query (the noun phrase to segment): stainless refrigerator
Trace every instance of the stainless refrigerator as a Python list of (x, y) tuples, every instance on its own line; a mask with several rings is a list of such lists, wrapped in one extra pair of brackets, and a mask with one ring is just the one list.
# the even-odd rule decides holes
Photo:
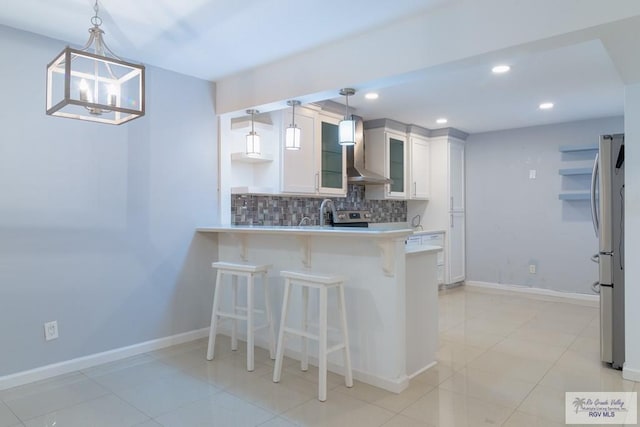
[(599, 264), (600, 310), (600, 330), (601, 360), (616, 369), (622, 369), (625, 357), (624, 273), (624, 134), (602, 135), (599, 142), (599, 150), (595, 160), (592, 177), (591, 194), (592, 217), (596, 234), (599, 240), (598, 260)]

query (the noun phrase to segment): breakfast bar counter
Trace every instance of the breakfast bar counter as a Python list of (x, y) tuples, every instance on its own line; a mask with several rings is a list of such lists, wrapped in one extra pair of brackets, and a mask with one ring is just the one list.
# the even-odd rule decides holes
[[(357, 380), (398, 393), (408, 386), (410, 378), (434, 365), (438, 332), (436, 254), (442, 248), (432, 247), (405, 254), (405, 241), (414, 231), (408, 228), (365, 228), (305, 226), (301, 227), (217, 225), (197, 228), (198, 233), (217, 236), (219, 261), (272, 264), (269, 275), (270, 295), (278, 326), (284, 281), (278, 276), (281, 270), (294, 270), (319, 274), (334, 274), (346, 276), (345, 293), (353, 373)], [(285, 353), (296, 359), (301, 349), (299, 340), (289, 340)], [(329, 358), (329, 370), (341, 372), (342, 359), (336, 354)], [(289, 320), (293, 325), (300, 321), (301, 313), (294, 309), (290, 312)], [(330, 319), (330, 340), (332, 327), (339, 331), (337, 319)], [(335, 309), (336, 299), (330, 296), (330, 309)], [(256, 344), (266, 347), (266, 342), (256, 337)], [(316, 303), (315, 296), (310, 295), (310, 308)], [(310, 354), (316, 353), (311, 342)]]

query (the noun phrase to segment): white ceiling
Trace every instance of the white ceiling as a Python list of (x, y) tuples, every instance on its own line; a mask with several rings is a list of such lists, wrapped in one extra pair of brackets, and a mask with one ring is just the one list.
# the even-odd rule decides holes
[[(432, 68), (409, 77), (406, 82), (378, 88), (374, 85), (350, 98), (350, 105), (356, 109), (358, 114), (366, 118), (386, 117), (407, 123), (419, 124), (430, 129), (449, 126), (471, 133), (619, 115), (623, 115), (624, 85), (601, 42), (595, 40), (544, 51), (524, 54), (517, 53), (477, 58), (473, 60)], [(507, 73), (498, 75), (491, 73), (491, 67), (500, 64), (508, 64), (512, 69)], [(543, 102), (554, 102), (553, 110), (541, 110), (537, 107)], [(378, 93), (379, 99), (371, 101), (364, 98), (365, 93), (370, 91)], [(447, 125), (437, 124), (436, 120), (442, 117), (449, 119)], [(344, 103), (344, 98), (337, 97), (333, 100)]]
[[(325, 0), (321, 1), (291, 0), (102, 0), (100, 14), (104, 21), (105, 41), (118, 56), (213, 81), (264, 64), (271, 62), (420, 13), (424, 13), (456, 0), (396, 0), (392, 2), (364, 0)], [(393, 86), (377, 87), (373, 84), (362, 84), (380, 93), (380, 99), (366, 102), (361, 91), (349, 101), (365, 119), (386, 117), (431, 128), (443, 127), (435, 123), (437, 117), (448, 117), (449, 125), (470, 133), (623, 114), (624, 85), (605, 48), (599, 39), (547, 50), (529, 51), (522, 50), (489, 55), (430, 69), (397, 79)], [(0, 9), (0, 24), (62, 40), (73, 45), (84, 45), (93, 12), (93, 0), (22, 0)], [(511, 73), (499, 76), (492, 75), (490, 70), (497, 62), (512, 65)], [(554, 101), (555, 109), (541, 112), (536, 106), (543, 101)], [(344, 102), (337, 96), (334, 101)]]

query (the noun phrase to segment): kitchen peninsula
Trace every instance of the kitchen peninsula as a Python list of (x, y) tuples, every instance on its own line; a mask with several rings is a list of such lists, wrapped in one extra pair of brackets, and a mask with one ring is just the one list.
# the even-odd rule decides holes
[[(363, 382), (394, 392), (401, 392), (408, 384), (411, 377), (435, 364), (438, 331), (436, 254), (442, 248), (425, 246), (405, 251), (405, 241), (413, 232), (407, 228), (340, 228), (314, 226), (302, 227), (272, 226), (222, 226), (197, 228), (198, 233), (217, 233), (219, 259), (231, 262), (267, 263), (273, 265), (269, 275), (271, 300), (278, 326), (284, 281), (278, 276), (280, 270), (294, 270), (345, 275), (348, 279), (345, 284), (346, 303), (354, 377)], [(285, 351), (293, 357), (298, 358), (299, 340), (290, 340)], [(338, 353), (329, 358), (329, 369), (340, 373), (341, 359)], [(288, 320), (293, 324), (300, 321), (300, 311), (293, 307)], [(330, 296), (329, 309), (335, 309), (335, 297)], [(330, 318), (330, 341), (332, 336), (332, 327), (337, 319)], [(257, 344), (266, 347), (266, 342), (256, 337)], [(315, 296), (312, 292), (310, 306), (315, 307)], [(310, 354), (318, 353), (311, 342)], [(313, 307), (310, 314), (311, 318), (316, 315)]]

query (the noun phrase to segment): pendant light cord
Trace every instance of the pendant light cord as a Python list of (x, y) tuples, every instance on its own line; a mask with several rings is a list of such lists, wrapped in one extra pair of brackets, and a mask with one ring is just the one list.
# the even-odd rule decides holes
[(294, 101), (292, 104), (292, 121), (293, 127), (296, 127), (295, 118), (295, 107), (296, 103)]

